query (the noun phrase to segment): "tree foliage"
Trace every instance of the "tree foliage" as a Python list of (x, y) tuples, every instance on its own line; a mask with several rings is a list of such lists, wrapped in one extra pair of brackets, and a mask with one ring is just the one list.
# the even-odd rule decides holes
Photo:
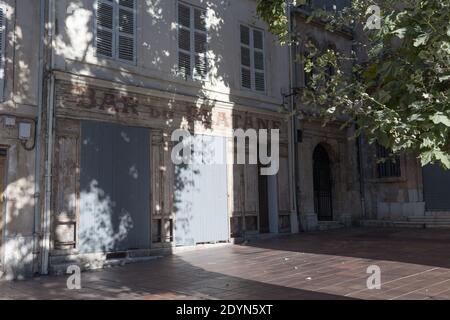
[[(389, 0), (377, 1), (377, 5), (381, 8), (381, 25), (379, 29), (367, 28), (367, 22), (374, 13), (366, 11), (374, 2), (366, 0), (354, 0), (349, 8), (337, 11), (315, 10), (306, 21), (321, 21), (329, 32), (333, 32), (342, 27), (350, 27), (353, 33), (354, 47), (352, 54), (348, 56), (329, 48), (325, 50), (308, 50), (308, 54), (299, 57), (311, 81), (301, 94), (303, 103), (319, 109), (327, 122), (345, 115), (358, 125), (358, 134), (363, 133), (372, 142), (376, 141), (395, 152), (412, 152), (418, 155), (423, 165), (438, 161), (446, 168), (450, 168), (450, 0), (413, 0), (395, 1)], [(286, 1), (282, 0), (262, 1), (258, 2), (258, 13), (270, 25), (270, 31), (279, 36), (281, 42), (291, 45), (303, 40), (289, 37), (286, 13)], [(350, 61), (350, 72), (346, 67)]]

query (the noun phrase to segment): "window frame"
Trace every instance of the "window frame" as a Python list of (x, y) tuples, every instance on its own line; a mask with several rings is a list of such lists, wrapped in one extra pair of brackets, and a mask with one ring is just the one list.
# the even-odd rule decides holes
[[(134, 3), (134, 9), (131, 9), (125, 6), (120, 5), (120, 0), (96, 0), (94, 4), (94, 56), (100, 58), (116, 61), (127, 64), (133, 65), (137, 64), (137, 11), (138, 0), (132, 0)], [(108, 4), (113, 6), (113, 29), (109, 29), (99, 25), (97, 20), (98, 12), (98, 6), (99, 2)], [(112, 57), (97, 52), (97, 38), (98, 30), (104, 30), (112, 33)], [(120, 20), (119, 11), (121, 9), (132, 12), (133, 16), (133, 35), (131, 36), (127, 33), (121, 32), (119, 29)], [(119, 36), (124, 36), (128, 38), (133, 39), (133, 60), (128, 60), (120, 58), (119, 49)]]
[[(376, 142), (375, 147), (376, 167), (375, 165), (376, 173), (376, 178), (379, 180), (384, 180), (401, 179), (403, 170), (402, 171), (401, 156), (393, 154), (390, 150), (377, 143)], [(379, 162), (379, 160), (384, 157), (386, 160), (383, 162)], [(382, 174), (382, 167), (385, 166), (384, 172), (387, 173)], [(395, 163), (394, 161), (392, 158), (395, 158)], [(393, 169), (394, 165), (396, 167)]]
[[(260, 94), (267, 95), (268, 88), (267, 87), (267, 74), (266, 51), (265, 29), (255, 27), (244, 23), (239, 23), (239, 35), (241, 35), (241, 27), (245, 27), (249, 29), (249, 44), (244, 44), (239, 36), (239, 69), (239, 76), (240, 88), (243, 90)], [(242, 57), (241, 55), (242, 47), (249, 49), (250, 53), (250, 68), (242, 64)], [(258, 90), (256, 88), (256, 83), (255, 76), (256, 72), (263, 73), (264, 77), (264, 91)], [(251, 88), (243, 86), (242, 79), (242, 69), (250, 70), (250, 78)], [(255, 66), (255, 52), (262, 53), (263, 57), (263, 66), (264, 70), (256, 69)], [(263, 49), (255, 48), (254, 43), (254, 31), (261, 32), (262, 40), (262, 45)]]
[[(176, 13), (177, 35), (176, 39), (177, 55), (177, 64), (176, 69), (177, 75), (185, 80), (200, 81), (205, 82), (209, 81), (209, 29), (205, 18), (205, 30), (195, 29), (195, 10), (200, 10), (206, 17), (208, 9), (182, 1), (176, 1)], [(206, 59), (206, 68), (204, 77), (203, 77), (197, 73), (195, 61), (196, 57), (201, 57), (201, 54), (195, 52), (195, 33), (200, 33), (206, 37), (204, 58)], [(189, 28), (180, 24), (179, 19), (179, 6), (181, 5), (190, 9), (190, 26)], [(190, 57), (190, 75), (183, 75), (180, 70), (179, 62), (180, 60), (180, 52)], [(183, 29), (189, 32), (190, 38), (190, 51), (180, 48), (179, 44), (180, 36), (180, 29)]]

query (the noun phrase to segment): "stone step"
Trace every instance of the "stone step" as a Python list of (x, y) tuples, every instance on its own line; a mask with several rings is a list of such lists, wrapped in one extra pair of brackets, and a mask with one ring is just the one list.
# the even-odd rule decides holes
[(426, 227), (424, 223), (419, 222), (405, 221), (393, 221), (393, 225), (396, 227), (403, 228), (424, 228)]
[(360, 225), (366, 227), (386, 227), (409, 228), (441, 228), (445, 229), (446, 228), (450, 228), (450, 222), (431, 223), (429, 222), (406, 221), (397, 221), (377, 220), (361, 220)]
[(450, 218), (437, 218), (431, 217), (433, 218), (414, 217), (410, 217), (409, 219), (408, 217), (408, 221), (412, 222), (416, 222), (433, 223), (450, 223)]
[(361, 226), (366, 227), (393, 227), (394, 225), (395, 224), (391, 221), (385, 220), (362, 220), (359, 222)]
[(327, 230), (331, 230), (343, 228), (345, 227), (344, 224), (341, 223), (336, 221), (319, 221), (318, 224), (318, 230), (323, 231)]
[(426, 228), (434, 228), (439, 229), (437, 228), (448, 229), (446, 228), (450, 229), (450, 223), (446, 223), (448, 224), (426, 224)]
[(66, 274), (68, 267), (75, 265), (80, 267), (81, 271), (93, 270), (100, 269), (108, 267), (113, 267), (122, 266), (133, 263), (146, 262), (161, 258), (163, 256), (150, 256), (146, 257), (137, 257), (121, 259), (101, 260), (97, 260), (95, 261), (78, 263), (65, 261), (66, 262), (54, 263), (50, 264), (49, 271), (51, 275), (62, 275)]
[(426, 217), (437, 217), (450, 218), (450, 212), (448, 211), (426, 211), (425, 214)]

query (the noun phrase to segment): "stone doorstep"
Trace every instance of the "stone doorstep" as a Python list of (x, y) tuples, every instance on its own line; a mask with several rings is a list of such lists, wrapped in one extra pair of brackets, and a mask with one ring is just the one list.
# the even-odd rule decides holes
[(98, 254), (81, 254), (55, 255), (50, 257), (50, 275), (61, 275), (65, 274), (68, 267), (72, 265), (79, 265), (82, 271), (95, 270), (110, 267), (121, 266), (132, 263), (144, 262), (160, 258), (172, 254), (180, 254), (182, 253), (230, 246), (234, 244), (244, 244), (248, 241), (250, 241), (287, 237), (291, 234), (269, 233), (267, 234), (260, 234), (248, 235), (246, 239), (240, 238), (231, 238), (229, 242), (208, 243), (182, 247), (158, 248), (147, 250), (142, 250), (119, 252), (124, 254), (127, 257), (114, 259), (107, 259), (107, 254), (100, 253)]
[(436, 224), (443, 223), (450, 223), (450, 218), (408, 218), (408, 221), (413, 222), (433, 223), (438, 223)]
[(81, 271), (88, 271), (102, 269), (110, 267), (114, 267), (123, 266), (127, 264), (135, 263), (146, 262), (162, 258), (164, 256), (149, 256), (147, 257), (129, 257), (121, 259), (100, 260), (84, 261), (68, 261), (63, 263), (59, 263), (50, 265), (50, 275), (65, 275), (69, 266), (76, 265), (80, 267)]
[(425, 226), (423, 223), (419, 223), (407, 221), (403, 221), (381, 220), (360, 220), (360, 225), (364, 227), (383, 227), (381, 228), (387, 227), (392, 228), (390, 227), (407, 228), (424, 228)]
[(407, 228), (450, 228), (450, 221), (438, 222), (417, 220), (412, 220), (408, 220), (404, 221), (380, 220), (361, 220), (360, 225), (364, 227), (386, 227)]
[(425, 213), (425, 217), (434, 217), (450, 218), (450, 211), (426, 211)]
[(212, 243), (210, 244), (201, 244), (193, 246), (164, 248), (158, 248), (147, 250), (142, 250), (119, 252), (116, 254), (124, 254), (125, 258), (114, 258), (108, 259), (106, 254), (102, 253), (94, 254), (80, 254), (60, 255), (52, 256), (50, 263), (50, 275), (60, 275), (65, 274), (68, 267), (72, 265), (79, 265), (82, 271), (103, 269), (102, 268), (121, 266), (133, 263), (145, 262), (161, 258), (169, 255), (208, 249), (224, 247), (232, 245), (231, 243)]
[(318, 221), (318, 230), (320, 231), (331, 230), (343, 228), (346, 226), (342, 223), (337, 221)]
[(169, 248), (156, 248), (149, 250), (140, 250), (128, 251), (113, 253), (103, 253), (83, 254), (77, 253), (53, 255), (50, 258), (49, 273), (52, 275), (59, 275), (66, 274), (67, 268), (72, 265), (76, 265), (80, 267), (82, 271), (102, 269), (102, 268), (109, 267), (121, 266), (132, 263), (144, 262), (160, 258), (170, 254)]

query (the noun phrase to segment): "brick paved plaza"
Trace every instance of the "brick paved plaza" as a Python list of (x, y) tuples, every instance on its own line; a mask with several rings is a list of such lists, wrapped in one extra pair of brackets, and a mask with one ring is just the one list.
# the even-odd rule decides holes
[[(43, 277), (25, 281), (0, 283), (0, 299), (7, 299), (206, 299), (396, 299), (450, 299), (450, 229), (364, 229), (357, 228), (303, 234), (251, 242), (244, 245), (229, 245), (180, 253), (146, 262), (82, 273), (82, 290), (72, 292), (66, 288), (66, 277)], [(367, 267), (371, 265), (377, 265), (381, 268), (382, 290), (367, 290)]]

